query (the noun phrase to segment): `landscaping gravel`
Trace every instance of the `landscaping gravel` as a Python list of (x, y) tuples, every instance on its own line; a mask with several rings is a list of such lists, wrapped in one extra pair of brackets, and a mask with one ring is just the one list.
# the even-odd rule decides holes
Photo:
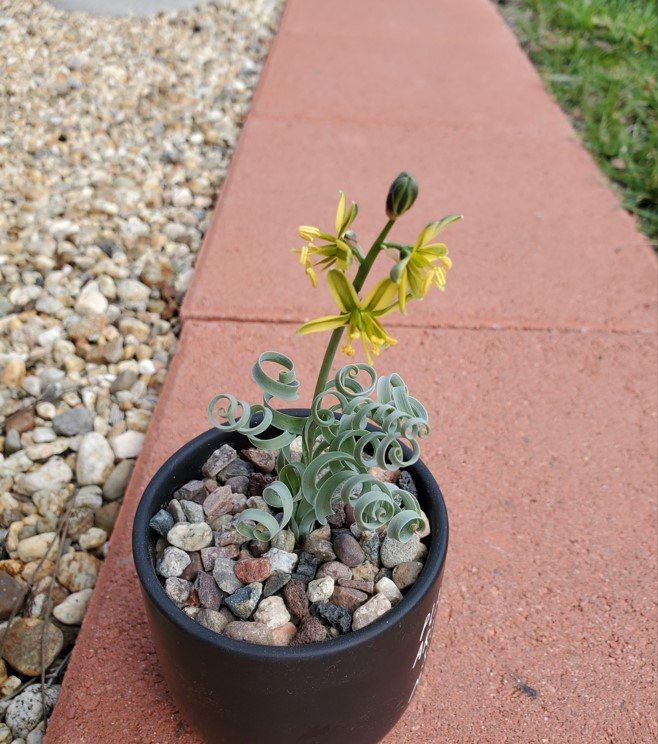
[[(212, 631), (258, 645), (295, 646), (325, 641), (366, 627), (397, 605), (421, 573), (427, 548), (416, 533), (406, 544), (385, 536), (385, 526), (375, 531), (363, 531), (354, 523), (346, 527), (346, 509), (335, 510), (333, 523), (318, 527), (303, 538), (299, 547), (290, 528), (279, 531), (271, 541), (252, 540), (236, 531), (238, 515), (249, 507), (272, 511), (262, 497), (264, 473), (255, 471), (248, 476), (248, 492), (255, 492), (249, 499), (231, 490), (227, 474), (247, 463), (271, 474), (274, 452), (259, 457), (254, 450), (237, 451), (226, 443), (212, 453), (201, 469), (207, 480), (191, 480), (176, 491), (168, 505), (149, 520), (156, 551), (156, 570), (171, 601), (191, 618)], [(385, 473), (375, 468), (370, 473), (396, 483), (401, 472)], [(193, 521), (184, 504), (200, 508), (201, 521)], [(174, 498), (187, 495), (197, 501)]]
[[(178, 312), (213, 205), (226, 171), (278, 18), (279, 0), (226, 0), (187, 11), (144, 18), (101, 18), (59, 10), (39, 0), (0, 0), (0, 323), (0, 638), (0, 728), (3, 741), (38, 734), (45, 724), (41, 694), (26, 716), (17, 700), (31, 701), (39, 685), (25, 686), (37, 670), (42, 635), (46, 634), (48, 713), (85, 611), (129, 479), (178, 338)], [(193, 563), (184, 551), (173, 547), (162, 561), (181, 602)], [(202, 527), (186, 531), (179, 539), (188, 546), (206, 545)], [(166, 515), (159, 518), (164, 535), (174, 524)]]

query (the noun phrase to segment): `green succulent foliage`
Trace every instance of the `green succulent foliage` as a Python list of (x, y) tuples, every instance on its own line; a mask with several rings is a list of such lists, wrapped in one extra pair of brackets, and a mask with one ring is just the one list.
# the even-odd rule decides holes
[[(354, 507), (355, 520), (361, 529), (375, 530), (386, 524), (388, 536), (403, 542), (424, 527), (425, 519), (415, 496), (393, 484), (382, 482), (369, 473), (370, 468), (377, 467), (392, 471), (414, 464), (420, 456), (419, 440), (429, 436), (428, 414), (421, 403), (410, 395), (402, 378), (396, 374), (379, 377), (369, 364), (350, 364), (341, 368), (314, 399), (308, 418), (291, 416), (271, 407), (274, 398), (286, 401), (297, 401), (299, 383), (291, 359), (277, 352), (264, 352), (251, 370), (253, 378), (263, 391), (263, 404), (253, 405), (225, 393), (215, 396), (208, 406), (209, 417), (214, 426), (225, 432), (241, 432), (256, 448), (279, 451), (277, 462), (278, 479), (263, 490), (263, 499), (277, 514), (258, 509), (247, 509), (238, 516), (236, 527), (247, 538), (267, 541), (284, 528), (290, 528), (298, 539), (327, 522), (335, 502), (341, 501)], [(299, 436), (302, 442), (301, 458), (292, 456), (291, 444)], [(275, 378), (264, 369), (266, 362), (281, 368)], [(406, 440), (409, 453), (406, 457), (399, 440)], [(280, 432), (274, 436), (262, 437), (268, 429)], [(368, 423), (376, 424), (378, 431), (367, 430)]]

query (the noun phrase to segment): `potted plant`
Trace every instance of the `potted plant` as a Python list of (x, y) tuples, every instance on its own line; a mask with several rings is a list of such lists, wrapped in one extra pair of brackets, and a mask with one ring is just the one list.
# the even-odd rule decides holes
[[(332, 331), (309, 409), (281, 409), (273, 401), (296, 401), (299, 385), (291, 359), (277, 352), (262, 353), (251, 374), (262, 390), (262, 404), (252, 405), (224, 392), (211, 401), (208, 414), (215, 427), (185, 445), (160, 468), (143, 494), (134, 522), (133, 553), (155, 645), (167, 684), (184, 717), (207, 741), (228, 744), (278, 743), (333, 744), (343, 738), (361, 744), (380, 741), (402, 715), (419, 683), (433, 627), (448, 542), (448, 516), (438, 485), (420, 458), (419, 441), (429, 434), (428, 414), (397, 373), (378, 377), (371, 365), (373, 355), (396, 342), (382, 326), (381, 318), (424, 297), (433, 286), (443, 290), (450, 263), (445, 245), (434, 239), (458, 214), (428, 224), (412, 245), (388, 241), (390, 228), (415, 202), (418, 190), (414, 177), (402, 172), (391, 185), (386, 202), (387, 222), (367, 253), (362, 252), (352, 228), (358, 209), (341, 191), (333, 234), (306, 226), (298, 229), (306, 244), (296, 251), (314, 287), (322, 269), (339, 312), (304, 323), (299, 332)], [(362, 297), (360, 293), (376, 260), (384, 251), (394, 257), (390, 274)], [(337, 349), (352, 356), (359, 340), (368, 363), (350, 363), (330, 376)]]

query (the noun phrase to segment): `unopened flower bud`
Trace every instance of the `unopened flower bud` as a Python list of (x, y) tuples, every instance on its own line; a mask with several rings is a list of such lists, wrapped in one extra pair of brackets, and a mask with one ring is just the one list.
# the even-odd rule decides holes
[(406, 172), (402, 172), (392, 183), (387, 196), (386, 205), (386, 213), (390, 220), (394, 220), (406, 212), (414, 203), (418, 194), (418, 185), (416, 179), (410, 174)]

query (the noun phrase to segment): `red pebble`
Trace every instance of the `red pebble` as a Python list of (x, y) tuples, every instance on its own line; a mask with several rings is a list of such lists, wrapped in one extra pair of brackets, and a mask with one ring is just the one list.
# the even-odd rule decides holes
[(234, 571), (237, 578), (244, 584), (250, 584), (256, 582), (263, 582), (271, 575), (271, 565), (269, 559), (265, 558), (248, 558), (239, 561), (235, 564)]

